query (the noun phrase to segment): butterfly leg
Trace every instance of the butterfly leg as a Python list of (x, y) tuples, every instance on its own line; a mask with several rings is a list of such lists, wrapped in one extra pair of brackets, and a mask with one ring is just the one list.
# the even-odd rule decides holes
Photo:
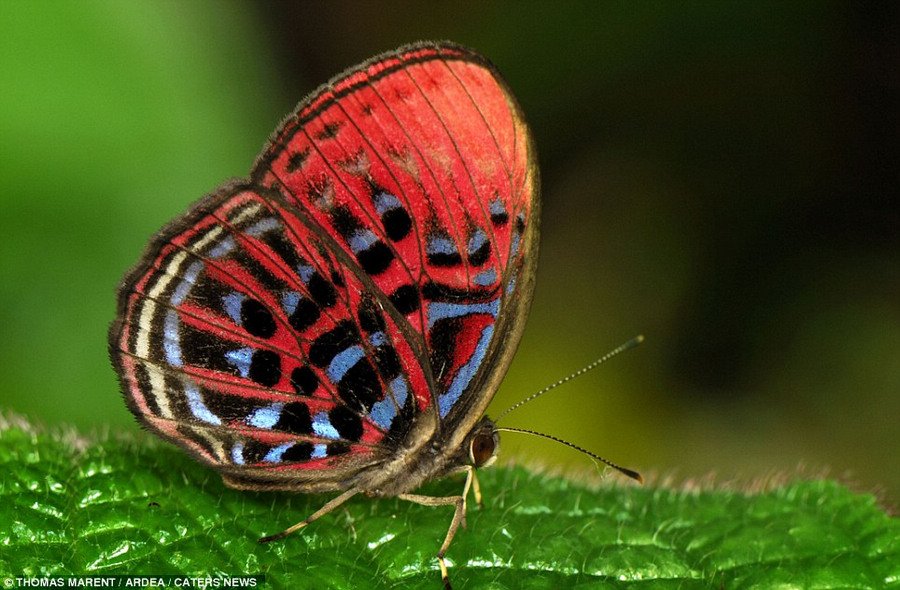
[(478, 480), (477, 475), (474, 468), (470, 468), (471, 469), (472, 483), (472, 490), (475, 501), (478, 508), (481, 509), (483, 506), (482, 496)]
[(470, 465), (467, 469), (467, 476), (462, 495), (456, 496), (438, 497), (413, 494), (402, 494), (398, 496), (400, 499), (427, 506), (455, 506), (455, 511), (445, 538), (438, 552), (437, 557), (441, 571), (442, 580), (445, 590), (451, 590), (448, 572), (444, 557), (460, 525), (465, 526), (466, 498), (475, 476), (474, 469)]
[(311, 523), (332, 511), (344, 503), (355, 495), (361, 491), (357, 488), (351, 488), (328, 502), (318, 510), (302, 521), (290, 527), (279, 533), (273, 535), (261, 537), (258, 541), (260, 543), (266, 543), (282, 539)]

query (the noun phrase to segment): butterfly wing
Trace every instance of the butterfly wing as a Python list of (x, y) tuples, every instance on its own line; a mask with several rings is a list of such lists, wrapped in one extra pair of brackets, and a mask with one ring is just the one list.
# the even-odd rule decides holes
[(287, 200), (306, 213), (362, 271), (362, 279), (386, 297), (385, 306), (408, 333), (428, 380), (441, 434), (463, 433), (482, 415), (506, 371), (520, 337), (531, 296), (537, 255), (539, 204), (537, 170), (532, 139), (517, 104), (493, 66), (479, 55), (453, 44), (419, 44), (369, 61), (325, 85), (281, 125), (252, 172), (254, 181), (282, 192)]
[(130, 408), (146, 425), (222, 471), (231, 485), (321, 491), (353, 487), (360, 476), (394, 455), (413, 426), (428, 417), (428, 436), (442, 435), (450, 446), (481, 416), (511, 360), (530, 300), (536, 256), (538, 206), (536, 170), (531, 141), (516, 104), (490, 64), (476, 54), (452, 45), (421, 44), (390, 53), (360, 65), (319, 89), (285, 120), (257, 161), (249, 184), (226, 185), (161, 232), (120, 289), (118, 319), (110, 330), (110, 347)]
[(277, 194), (249, 186), (233, 185), (204, 200), (159, 235), (142, 263), (127, 277), (120, 293), (120, 318), (111, 329), (111, 349), (130, 408), (149, 427), (224, 472), (236, 484), (328, 490), (343, 488), (359, 470), (382, 459), (389, 441), (402, 439), (410, 414), (429, 405), (429, 397), (415, 395), (428, 389), (418, 363), (401, 367), (400, 357), (414, 357), (394, 321), (378, 312), (376, 299)]

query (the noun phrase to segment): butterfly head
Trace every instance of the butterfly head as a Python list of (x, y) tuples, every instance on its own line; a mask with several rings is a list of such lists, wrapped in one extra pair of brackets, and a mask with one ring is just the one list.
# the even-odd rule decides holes
[(483, 417), (472, 430), (467, 439), (468, 463), (476, 468), (486, 467), (492, 464), (497, 458), (499, 451), (499, 433), (496, 429), (494, 423), (488, 417)]

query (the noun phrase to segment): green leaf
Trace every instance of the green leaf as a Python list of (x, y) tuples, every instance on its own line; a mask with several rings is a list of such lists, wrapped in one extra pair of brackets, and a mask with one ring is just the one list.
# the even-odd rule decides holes
[[(391, 499), (358, 498), (285, 541), (260, 546), (255, 539), (297, 522), (326, 502), (327, 496), (237, 492), (225, 487), (218, 476), (171, 446), (146, 437), (101, 436), (86, 438), (69, 431), (40, 432), (19, 418), (0, 418), (0, 573), (10, 575), (117, 574), (266, 575), (266, 587), (439, 588), (439, 576), (434, 556), (450, 521), (451, 509), (422, 507)], [(470, 505), (467, 530), (460, 530), (449, 552), (452, 581), (464, 588), (772, 588), (900, 588), (900, 523), (883, 512), (872, 495), (856, 494), (832, 480), (798, 481), (759, 494), (720, 489), (698, 490), (609, 485), (595, 486), (532, 473), (518, 466), (484, 470), (479, 477), (487, 501), (481, 511)], [(452, 478), (426, 486), (425, 493), (454, 495), (462, 483)]]

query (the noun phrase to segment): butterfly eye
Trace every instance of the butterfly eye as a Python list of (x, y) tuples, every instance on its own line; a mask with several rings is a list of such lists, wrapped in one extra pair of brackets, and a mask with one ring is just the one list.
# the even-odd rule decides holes
[(482, 433), (475, 436), (472, 440), (470, 447), (470, 458), (474, 467), (482, 467), (487, 465), (495, 458), (496, 442), (495, 437), (493, 433)]

